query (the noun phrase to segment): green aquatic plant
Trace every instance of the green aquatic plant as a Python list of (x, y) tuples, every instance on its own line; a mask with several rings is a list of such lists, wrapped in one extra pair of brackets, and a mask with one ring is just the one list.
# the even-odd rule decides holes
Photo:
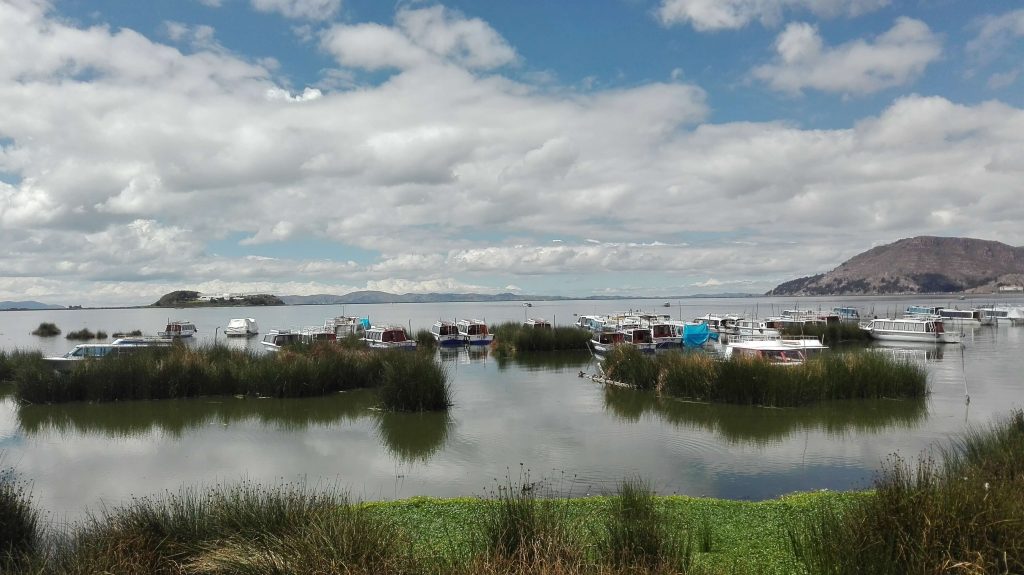
[(50, 337), (58, 335), (62, 332), (56, 324), (48, 322), (42, 322), (36, 329), (32, 331), (32, 335), (43, 337)]

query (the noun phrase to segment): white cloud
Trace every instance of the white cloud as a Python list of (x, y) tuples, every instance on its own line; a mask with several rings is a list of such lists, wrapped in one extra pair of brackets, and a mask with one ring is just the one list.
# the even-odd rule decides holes
[(288, 18), (321, 21), (330, 19), (338, 13), (341, 7), (341, 0), (251, 0), (252, 6), (257, 10), (263, 12), (276, 12)]
[(1013, 42), (1018, 38), (1024, 37), (1024, 8), (997, 15), (990, 15), (979, 19), (975, 24), (978, 30), (977, 35), (966, 44), (966, 50), (975, 60), (986, 62), (995, 59)]
[(662, 0), (657, 10), (657, 16), (663, 25), (689, 24), (699, 31), (708, 31), (743, 28), (752, 22), (757, 21), (766, 26), (774, 26), (781, 22), (785, 11), (808, 11), (821, 18), (832, 18), (840, 16), (852, 17), (877, 10), (889, 4), (889, 0)]
[[(567, 294), (650, 285), (747, 282), (751, 290), (830, 268), (876, 241), (923, 234), (976, 236), (1024, 245), (1024, 206), (1018, 197), (1024, 160), (1024, 110), (998, 101), (966, 106), (942, 97), (907, 96), (846, 129), (804, 129), (781, 122), (709, 123), (706, 95), (699, 87), (680, 83), (652, 83), (612, 90), (575, 91), (540, 89), (469, 64), (508, 61), (470, 41), (473, 57), (428, 42), (398, 25), (376, 29), (403, 42), (412, 54), (385, 81), (342, 90), (297, 90), (276, 81), (269, 67), (211, 47), (187, 54), (133, 32), (102, 27), (76, 28), (33, 2), (0, 3), (0, 165), (7, 183), (0, 182), (0, 300), (30, 293), (59, 302), (126, 304), (149, 303), (187, 279), (202, 291), (270, 291), (276, 293), (334, 293), (373, 286), (403, 291), (486, 291), (513, 284), (533, 293), (539, 276)], [(839, 50), (793, 33), (779, 51), (795, 63), (821, 59)], [(466, 19), (446, 13), (423, 20), (445, 30)], [(338, 248), (337, 258), (301, 251), (310, 243)]]
[(908, 18), (899, 18), (891, 29), (871, 41), (856, 40), (833, 47), (825, 46), (816, 28), (806, 23), (790, 23), (777, 38), (775, 44), (777, 55), (773, 62), (755, 68), (752, 72), (754, 77), (767, 83), (772, 89), (795, 94), (807, 89), (857, 95), (867, 94), (908, 83), (922, 75), (926, 67), (940, 57), (942, 49), (940, 39), (923, 22)]
[(404, 69), (440, 62), (450, 62), (469, 69), (491, 69), (515, 62), (516, 53), (500, 35), (482, 20), (468, 19), (441, 6), (428, 8), (400, 10), (395, 17), (396, 27), (386, 27), (378, 24), (336, 25), (323, 35), (322, 46), (343, 65), (371, 70), (386, 68)]

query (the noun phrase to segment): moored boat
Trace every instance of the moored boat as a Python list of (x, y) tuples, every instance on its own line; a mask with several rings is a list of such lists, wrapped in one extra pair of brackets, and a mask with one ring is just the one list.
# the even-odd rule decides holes
[(590, 344), (595, 353), (605, 355), (617, 346), (622, 345), (625, 341), (625, 334), (617, 331), (602, 331), (600, 332), (594, 332), (590, 340)]
[(523, 322), (525, 323), (522, 325), (527, 328), (540, 329), (552, 329), (552, 325), (548, 320), (541, 318), (530, 318)]
[(369, 319), (349, 316), (339, 316), (325, 320), (324, 330), (334, 333), (336, 339), (342, 339), (353, 336), (357, 336), (361, 337), (364, 330), (369, 327)]
[(415, 340), (410, 339), (404, 327), (387, 325), (385, 326), (373, 326), (366, 330), (362, 338), (363, 342), (369, 347), (373, 349), (407, 349), (412, 350), (416, 349), (417, 345)]
[(294, 332), (290, 330), (283, 330), (273, 329), (266, 333), (261, 341), (261, 345), (268, 351), (275, 352), (285, 347), (296, 345), (302, 343), (302, 334), (298, 332)]
[(169, 347), (173, 342), (171, 338), (149, 337), (138, 337), (118, 338), (109, 343), (87, 343), (79, 344), (62, 356), (42, 357), (43, 361), (48, 365), (58, 370), (65, 370), (70, 369), (79, 362), (83, 360), (96, 359), (108, 356), (129, 353), (142, 349), (151, 348)]
[(181, 338), (192, 337), (197, 331), (195, 325), (189, 321), (169, 321), (166, 325), (164, 331), (158, 332), (159, 337), (172, 338)]
[(816, 338), (812, 337), (804, 337), (800, 338), (783, 338), (770, 340), (736, 341), (731, 342), (725, 346), (725, 356), (731, 358), (744, 358), (764, 360), (777, 365), (794, 365), (799, 364), (829, 349)]
[(431, 334), (439, 346), (444, 347), (451, 347), (464, 345), (466, 341), (465, 337), (459, 333), (459, 328), (455, 322), (442, 320), (433, 324), (430, 329)]
[(947, 332), (943, 320), (934, 318), (920, 317), (906, 317), (904, 318), (887, 318), (875, 319), (860, 324), (861, 329), (867, 331), (873, 339), (893, 341), (937, 343), (959, 343), (961, 339), (960, 332)]
[(621, 331), (624, 335), (624, 343), (632, 346), (643, 352), (654, 352), (656, 348), (650, 329), (646, 328), (634, 327), (636, 328), (628, 328)]
[(224, 330), (225, 335), (229, 337), (247, 337), (255, 335), (259, 333), (258, 324), (254, 318), (237, 318), (230, 320)]
[(493, 340), (493, 334), (490, 333), (487, 325), (484, 321), (477, 319), (467, 319), (457, 321), (458, 331), (469, 345), (489, 345)]

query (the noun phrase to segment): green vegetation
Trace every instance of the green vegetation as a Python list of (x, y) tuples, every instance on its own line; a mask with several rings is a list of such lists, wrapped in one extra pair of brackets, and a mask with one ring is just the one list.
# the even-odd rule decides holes
[(144, 333), (139, 329), (128, 331), (122, 331), (114, 332), (113, 335), (114, 338), (132, 337), (141, 337)]
[(43, 337), (52, 337), (60, 334), (61, 330), (54, 323), (46, 322), (42, 322), (35, 330), (30, 333), (33, 335)]
[[(355, 504), (335, 489), (314, 491), (299, 483), (267, 487), (247, 482), (234, 485), (184, 489), (157, 497), (137, 497), (117, 506), (103, 508), (83, 522), (35, 538), (22, 562), (5, 571), (12, 574), (131, 573), (219, 574), (272, 573), (528, 574), (690, 574), (795, 573), (800, 569), (787, 538), (787, 526), (803, 522), (822, 508), (846, 509), (858, 503), (868, 495), (821, 492), (756, 503), (679, 497), (655, 497), (639, 482), (615, 495), (577, 499), (558, 497), (540, 498), (541, 483), (509, 484), (510, 491), (488, 499), (469, 498), (446, 500), (419, 498), (393, 502)], [(701, 545), (678, 544), (695, 538)], [(47, 535), (53, 545), (40, 544)]]
[(82, 328), (84, 329), (69, 332), (66, 336), (66, 339), (82, 341), (96, 339), (106, 339), (108, 336), (106, 332), (99, 330), (97, 332), (93, 332), (87, 328)]
[(414, 338), (417, 344), (417, 349), (434, 350), (437, 346), (437, 342), (430, 330), (426, 329), (419, 329), (416, 333)]
[(923, 367), (915, 363), (895, 359), (870, 351), (823, 354), (798, 365), (779, 366), (757, 359), (733, 358), (723, 360), (701, 353), (669, 353), (652, 356), (643, 354), (628, 346), (621, 346), (608, 355), (602, 365), (606, 377), (637, 389), (653, 389), (662, 395), (698, 401), (781, 407), (799, 406), (827, 400), (897, 398), (923, 398), (927, 393), (927, 374)]
[(0, 453), (0, 573), (18, 568), (31, 560), (31, 555), (39, 549), (41, 527), (39, 513), (33, 506), (31, 495), (25, 483), (17, 478), (13, 468), (2, 466), (4, 454)]
[(974, 431), (942, 451), (942, 465), (927, 457), (919, 459), (916, 468), (897, 457), (892, 458), (875, 481), (875, 495), (852, 507), (840, 509), (824, 506), (791, 534), (794, 552), (811, 575), (938, 573), (1004, 574), (1024, 572), (1024, 467), (1024, 412), (1016, 411), (1011, 416), (985, 431)]
[(590, 332), (576, 327), (555, 327), (548, 329), (530, 327), (514, 322), (506, 322), (492, 327), (491, 332), (494, 336), (497, 357), (505, 356), (520, 352), (575, 350), (587, 350), (590, 338)]
[(851, 343), (865, 343), (871, 340), (870, 334), (860, 328), (858, 322), (834, 322), (826, 324), (811, 324), (801, 327), (792, 327), (782, 330), (782, 336), (814, 336), (830, 347)]
[(400, 410), (445, 409), (450, 403), (447, 373), (439, 363), (421, 354), (398, 351), (377, 353), (365, 349), (353, 350), (327, 343), (268, 354), (258, 354), (217, 345), (206, 347), (176, 345), (166, 349), (142, 349), (129, 354), (113, 354), (99, 359), (78, 361), (69, 371), (55, 371), (36, 356), (19, 356), (9, 370), (18, 399), (32, 403), (57, 403), (71, 401), (91, 401), (96, 402), (176, 398), (218, 395), (240, 395), (258, 397), (311, 397), (360, 388), (381, 388), (386, 408)]
[(42, 354), (37, 351), (24, 351), (16, 350), (12, 351), (0, 350), (0, 382), (9, 381), (13, 380), (17, 371), (27, 366), (37, 367), (42, 365)]
[(424, 352), (408, 353), (399, 352), (387, 355), (384, 359), (381, 372), (380, 393), (383, 406), (387, 409), (399, 411), (437, 411), (446, 410), (451, 404), (451, 390), (446, 369), (438, 364), (432, 356)]

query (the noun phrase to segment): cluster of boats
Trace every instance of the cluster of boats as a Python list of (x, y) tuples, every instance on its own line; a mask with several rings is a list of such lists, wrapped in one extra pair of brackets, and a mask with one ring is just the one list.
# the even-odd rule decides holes
[(1017, 307), (1001, 307), (993, 306), (971, 309), (963, 309), (913, 305), (906, 308), (902, 317), (896, 318), (876, 318), (860, 324), (860, 328), (866, 331), (875, 339), (886, 341), (934, 343), (960, 343), (964, 332), (981, 326), (1010, 325), (1024, 325), (1024, 309)]
[[(320, 341), (333, 341), (353, 337), (357, 338), (370, 348), (377, 349), (416, 349), (417, 343), (402, 325), (371, 325), (368, 318), (341, 316), (326, 320), (325, 325), (295, 330), (272, 330), (265, 335), (261, 343), (269, 350), (275, 351), (285, 346)], [(465, 319), (456, 321), (441, 320), (432, 325), (430, 332), (440, 347), (468, 346), (487, 346), (493, 341), (493, 337), (484, 321), (476, 319)]]

